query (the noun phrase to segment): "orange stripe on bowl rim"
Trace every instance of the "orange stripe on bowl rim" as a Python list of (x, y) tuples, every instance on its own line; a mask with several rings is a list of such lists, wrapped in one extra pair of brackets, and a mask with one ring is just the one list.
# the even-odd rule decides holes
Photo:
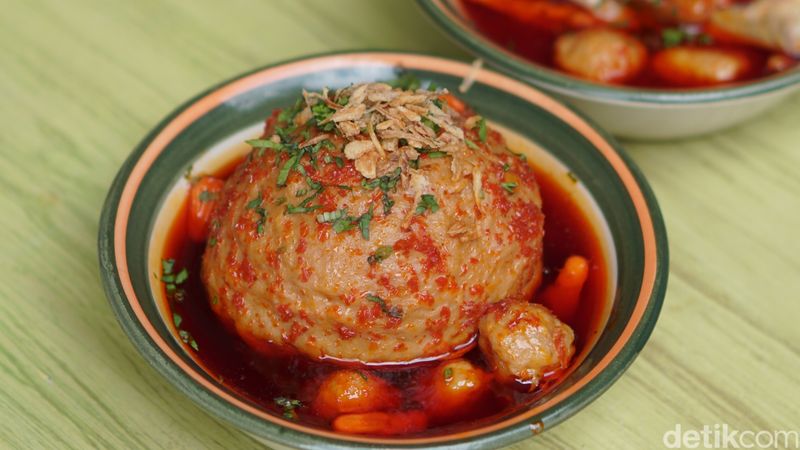
[(384, 65), (437, 72), (462, 78), (472, 70), (470, 64), (422, 55), (374, 52), (321, 56), (265, 69), (228, 83), (193, 103), (181, 112), (153, 138), (132, 170), (123, 188), (114, 224), (114, 242), (116, 263), (122, 287), (132, 310), (148, 335), (164, 354), (185, 373), (205, 389), (234, 406), (255, 416), (293, 430), (330, 439), (373, 444), (398, 444), (415, 445), (440, 443), (492, 433), (520, 423), (556, 405), (585, 386), (605, 369), (623, 348), (637, 327), (646, 309), (653, 291), (656, 275), (656, 243), (652, 220), (644, 196), (623, 160), (606, 140), (582, 119), (570, 110), (534, 88), (494, 72), (480, 70), (476, 81), (513, 94), (545, 109), (576, 129), (600, 151), (616, 171), (633, 201), (642, 228), (644, 247), (644, 273), (640, 292), (630, 320), (615, 344), (593, 369), (577, 382), (549, 400), (509, 419), (487, 426), (455, 434), (426, 438), (386, 439), (346, 435), (299, 425), (270, 414), (228, 394), (195, 371), (178, 356), (147, 319), (133, 288), (127, 265), (126, 240), (127, 223), (134, 197), (145, 174), (168, 143), (197, 119), (222, 103), (257, 86), (316, 71), (357, 66)]

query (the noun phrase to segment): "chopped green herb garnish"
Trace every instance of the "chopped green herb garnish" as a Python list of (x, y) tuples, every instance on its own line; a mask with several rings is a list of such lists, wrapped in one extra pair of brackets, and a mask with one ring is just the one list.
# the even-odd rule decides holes
[(277, 118), (280, 123), (289, 124), (293, 125), (293, 121), (296, 115), (304, 108), (305, 104), (302, 99), (298, 99), (295, 103), (293, 107), (285, 109), (279, 113)]
[(314, 180), (310, 177), (306, 175), (306, 182), (308, 185), (312, 190), (320, 190), (322, 187), (321, 183), (318, 182)]
[(376, 249), (374, 253), (368, 256), (367, 260), (370, 265), (373, 265), (383, 261), (392, 255), (394, 251), (392, 246), (381, 246)]
[(257, 222), (256, 227), (256, 231), (258, 235), (263, 235), (264, 233), (264, 228), (266, 220), (266, 214), (264, 213), (263, 212), (261, 216)]
[(263, 199), (262, 195), (260, 194), (254, 199), (248, 202), (246, 206), (246, 209), (255, 211), (254, 212), (258, 215), (258, 219), (256, 223), (256, 230), (259, 235), (263, 234), (267, 216), (267, 212), (262, 205)]
[(301, 401), (295, 399), (291, 399), (283, 397), (274, 397), (274, 402), (283, 409), (283, 416), (289, 420), (293, 420), (297, 418), (297, 413), (296, 415), (295, 409), (302, 407), (303, 405)]
[(397, 182), (400, 180), (401, 168), (397, 167), (393, 172), (387, 175), (380, 177), (380, 181), (379, 186), (381, 190), (385, 192), (396, 187)]
[(338, 168), (343, 168), (344, 166), (344, 162), (343, 158), (339, 157), (335, 157), (333, 158), (334, 162)]
[(514, 190), (518, 185), (516, 182), (504, 182), (499, 185), (504, 189), (504, 190), (510, 194), (513, 194)]
[(296, 126), (292, 124), (285, 127), (276, 127), (274, 131), (280, 138), (282, 143), (291, 143), (293, 139), (292, 138), (291, 133), (295, 130)]
[(477, 144), (470, 140), (465, 138), (465, 142), (468, 147), (474, 150), (480, 150), (480, 149)]
[(424, 214), (427, 211), (434, 213), (439, 210), (439, 206), (434, 196), (430, 194), (423, 194), (420, 199), (419, 203), (414, 212), (418, 215)]
[(307, 194), (307, 189), (302, 188), (304, 189), (299, 189), (295, 192), (295, 196), (299, 197), (303, 196)]
[(302, 403), (298, 400), (294, 399), (290, 399), (283, 397), (278, 397), (274, 399), (274, 400), (277, 405), (286, 408), (297, 408), (302, 407)]
[(401, 168), (397, 167), (391, 173), (372, 180), (367, 181), (366, 179), (362, 180), (361, 186), (366, 189), (371, 189), (380, 188), (383, 192), (383, 197), (384, 215), (388, 215), (391, 211), (391, 209), (395, 202), (388, 196), (388, 191), (395, 189), (397, 184), (400, 180)]
[(365, 298), (369, 301), (380, 305), (381, 311), (393, 318), (401, 318), (403, 314), (402, 310), (396, 306), (389, 308), (383, 299), (377, 296), (369, 294)]
[(410, 167), (416, 170), (417, 169), (419, 169), (419, 159), (414, 159), (416, 160), (410, 160), (408, 161), (409, 167)]
[(358, 375), (365, 381), (368, 381), (368, 376), (361, 371), (357, 371)]
[(416, 90), (420, 88), (421, 84), (418, 78), (413, 74), (409, 72), (402, 72), (394, 82), (390, 83), (393, 87), (399, 88), (405, 90)]
[(664, 28), (661, 33), (662, 40), (664, 48), (669, 48), (677, 46), (681, 44), (684, 40), (686, 36), (682, 30), (675, 28)]
[(508, 172), (510, 169), (510, 165), (508, 163), (504, 163), (502, 167), (502, 169), (504, 172)]
[(177, 285), (181, 284), (184, 282), (188, 279), (188, 271), (185, 267), (175, 276), (175, 281), (173, 282)]
[(292, 205), (291, 204), (287, 205), (286, 214), (292, 214), (305, 213), (313, 211), (322, 207), (321, 205), (317, 205), (311, 206), (310, 203), (323, 191), (323, 187), (320, 183), (315, 183), (316, 186), (311, 194), (296, 206)]
[(214, 199), (215, 198), (217, 194), (216, 193), (205, 190), (203, 190), (199, 195), (198, 197), (201, 202), (207, 202)]
[(576, 183), (580, 180), (578, 178), (573, 172), (569, 171), (567, 173), (567, 177), (572, 181), (575, 183)]
[(188, 278), (189, 274), (188, 270), (184, 268), (176, 274), (173, 272), (175, 268), (175, 259), (162, 259), (162, 273), (160, 281), (164, 283), (167, 296), (172, 299), (179, 302), (183, 300), (185, 296), (185, 291), (177, 286), (184, 283)]
[(283, 187), (281, 186), (285, 186), (290, 172), (298, 163), (304, 152), (305, 151), (301, 150), (300, 151), (291, 156), (284, 164), (280, 170), (277, 179), (277, 185)]
[(427, 117), (422, 117), (421, 119), (421, 123), (422, 123), (433, 131), (438, 134), (440, 130), (440, 128), (437, 124)]
[(342, 232), (347, 231), (355, 227), (356, 223), (356, 219), (350, 216), (346, 216), (338, 219), (333, 222), (332, 227), (337, 234)]
[(433, 159), (437, 159), (445, 157), (450, 156), (448, 153), (439, 151), (436, 151), (432, 152), (426, 153), (427, 157)]
[(370, 237), (369, 228), (370, 223), (373, 217), (373, 208), (374, 207), (370, 206), (369, 211), (361, 215), (358, 220), (358, 225), (361, 232), (362, 236), (365, 240), (369, 240)]
[(481, 141), (485, 143), (487, 139), (487, 129), (485, 120), (482, 116), (478, 121), (477, 123), (478, 129), (478, 134)]
[(173, 322), (175, 326), (175, 327), (179, 328), (182, 322), (182, 317), (178, 314), (173, 312)]
[(452, 367), (446, 367), (443, 372), (444, 378), (446, 381), (451, 379), (453, 376), (453, 371)]
[(213, 237), (209, 238), (208, 243), (209, 246), (215, 246), (217, 242), (217, 238), (212, 236)]
[(250, 209), (250, 210), (260, 207), (263, 200), (261, 194), (260, 194), (254, 199), (249, 201), (246, 205), (246, 209)]
[(188, 331), (184, 330), (179, 330), (179, 336), (182, 341), (183, 342), (187, 344), (196, 351), (199, 351), (199, 347), (197, 343)]
[(324, 212), (321, 214), (317, 215), (316, 219), (318, 223), (329, 223), (346, 216), (346, 209), (339, 209), (339, 210), (328, 212)]
[(163, 259), (162, 262), (162, 270), (164, 275), (167, 275), (171, 274), (175, 263), (175, 259)]
[(305, 206), (296, 206), (289, 204), (286, 209), (286, 214), (296, 214), (307, 213), (312, 212), (322, 207), (321, 205)]
[(428, 86), (428, 91), (433, 92), (435, 92), (438, 88), (438, 84), (433, 81), (431, 81)]
[(275, 206), (276, 205), (280, 205), (286, 202), (287, 200), (288, 199), (284, 196), (282, 196), (278, 198), (274, 201)]
[(508, 148), (508, 147), (504, 147), (506, 151), (520, 159), (521, 161), (525, 162), (527, 161), (527, 157), (524, 154), (515, 152)]
[(316, 122), (318, 128), (323, 131), (332, 131), (336, 125), (332, 121), (320, 124), (325, 121), (331, 116), (335, 113), (335, 110), (329, 106), (323, 101), (321, 101), (311, 107), (311, 111)]
[(217, 295), (214, 295), (212, 298), (212, 302), (211, 300), (212, 305), (217, 305), (219, 301), (219, 299)]
[(395, 201), (389, 197), (388, 193), (384, 192), (382, 198), (382, 200), (384, 215), (385, 216), (389, 215), (393, 206), (395, 203)]
[(281, 150), (283, 147), (283, 145), (270, 139), (252, 139), (245, 142), (250, 145), (254, 148), (262, 149), (263, 148), (267, 148), (275, 150)]

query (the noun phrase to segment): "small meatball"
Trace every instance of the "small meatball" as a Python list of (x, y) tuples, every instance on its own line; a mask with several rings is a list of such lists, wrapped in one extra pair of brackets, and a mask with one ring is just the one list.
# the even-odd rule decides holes
[(573, 331), (569, 326), (560, 321), (544, 306), (516, 301), (507, 301), (499, 304), (482, 318), (479, 326), (480, 334), (479, 345), (491, 364), (497, 376), (503, 381), (516, 381), (528, 386), (531, 391), (537, 386), (542, 378), (553, 372), (567, 368), (575, 351)]
[(362, 413), (393, 408), (399, 406), (399, 394), (382, 379), (373, 375), (354, 370), (339, 370), (327, 377), (323, 382), (315, 399), (312, 404), (312, 409), (323, 418), (330, 419), (345, 413)]
[(555, 62), (558, 67), (571, 74), (594, 81), (605, 83), (622, 83), (636, 76), (644, 66), (647, 58), (647, 51), (643, 44), (636, 39), (623, 32), (605, 28), (595, 28), (561, 35), (555, 42)]
[(429, 401), (431, 414), (439, 418), (446, 418), (458, 417), (465, 407), (479, 402), (489, 386), (490, 375), (463, 359), (457, 359), (440, 364), (433, 372), (431, 385), (433, 389)]
[(740, 51), (680, 46), (661, 51), (652, 58), (652, 70), (664, 81), (677, 86), (692, 87), (713, 85), (737, 81), (747, 76), (752, 70), (752, 65), (747, 55)]

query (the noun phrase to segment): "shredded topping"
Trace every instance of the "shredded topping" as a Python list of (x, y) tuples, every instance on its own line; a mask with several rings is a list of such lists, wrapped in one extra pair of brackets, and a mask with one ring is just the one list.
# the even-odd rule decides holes
[(318, 123), (322, 125), (332, 124), (347, 141), (344, 148), (345, 157), (355, 161), (355, 168), (367, 179), (374, 179), (398, 167), (407, 167), (408, 163), (417, 159), (420, 152), (437, 151), (452, 155), (467, 149), (463, 130), (456, 121), (457, 115), (440, 98), (447, 90), (404, 90), (385, 83), (370, 83), (355, 85), (338, 90), (331, 96), (327, 89), (320, 92), (303, 92), (306, 108), (296, 116), (309, 120), (329, 108), (333, 112)]
[[(274, 163), (278, 169), (276, 183), (279, 188), (286, 187), (293, 173), (301, 174), (305, 187), (294, 187), (294, 199), (282, 198), (281, 204), (285, 203), (285, 214), (316, 213), (318, 223), (328, 223), (337, 234), (358, 227), (364, 239), (369, 240), (370, 223), (375, 215), (389, 216), (396, 201), (392, 196), (401, 188), (404, 196), (413, 201), (412, 208), (404, 210), (400, 228), (408, 229), (415, 217), (433, 215), (446, 206), (445, 198), (436, 198), (442, 188), (420, 164), (421, 155), (427, 160), (450, 159), (439, 167), (450, 167), (452, 186), (443, 188), (451, 194), (472, 186), (476, 207), (474, 217), (448, 225), (448, 234), (463, 241), (478, 237), (477, 221), (485, 212), (482, 184), (486, 174), (481, 172), (475, 152), (480, 152), (483, 157), (500, 161), (492, 152), (484, 152), (488, 134), (485, 118), (477, 115), (467, 117), (464, 107), (454, 108), (447, 89), (421, 89), (419, 81), (410, 75), (398, 78), (397, 87), (384, 83), (357, 84), (332, 92), (326, 88), (319, 92), (303, 92), (303, 98), (292, 107), (278, 112), (269, 135), (247, 141), (254, 149), (253, 155), (260, 157), (269, 149), (279, 154)], [(348, 184), (327, 184), (315, 177), (322, 165), (335, 164), (340, 170), (348, 159), (362, 178), (359, 188), (376, 191), (367, 211), (355, 216), (348, 214), (346, 205), (331, 212), (322, 202), (321, 195), (326, 188), (348, 191), (358, 187)], [(267, 220), (260, 196), (251, 202), (260, 235)], [(515, 183), (507, 182), (503, 187), (510, 196), (514, 194)]]

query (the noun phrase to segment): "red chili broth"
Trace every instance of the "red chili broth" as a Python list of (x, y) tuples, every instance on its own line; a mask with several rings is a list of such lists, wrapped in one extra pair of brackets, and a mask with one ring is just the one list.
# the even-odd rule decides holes
[[(197, 353), (185, 344), (185, 350), (194, 353), (206, 370), (220, 382), (256, 405), (279, 416), (284, 411), (273, 402), (276, 397), (295, 398), (307, 405), (311, 403), (323, 378), (340, 367), (327, 362), (314, 361), (302, 356), (269, 357), (252, 349), (234, 333), (227, 329), (210, 309), (209, 300), (199, 276), (202, 256), (205, 245), (192, 242), (187, 235), (188, 197), (178, 212), (169, 232), (163, 253), (164, 259), (175, 258), (175, 270), (187, 268), (191, 276), (181, 287), (185, 290), (184, 301), (169, 300), (169, 310), (181, 317), (181, 329), (189, 332), (197, 344)], [(570, 325), (576, 333), (576, 355), (580, 354), (587, 341), (600, 330), (607, 283), (607, 270), (599, 237), (585, 215), (562, 184), (551, 175), (535, 170), (541, 191), (545, 216), (544, 263), (543, 287), (553, 279), (567, 257), (576, 254), (587, 257), (591, 264), (588, 280), (582, 293), (581, 303), (577, 317)], [(473, 428), (478, 421), (490, 421), (495, 417), (521, 408), (535, 400), (551, 389), (559, 381), (557, 375), (543, 380), (536, 392), (523, 392), (517, 387), (492, 382), (490, 393), (470, 408), (462, 408), (457, 415), (445, 421), (432, 422), (428, 430), (417, 435), (428, 435)], [(404, 368), (359, 369), (384, 379), (404, 393), (405, 402), (400, 409), (406, 410), (424, 408), (430, 386), (429, 380), (438, 364), (433, 363)], [(299, 423), (329, 429), (329, 422), (317, 416), (307, 406), (296, 410)], [(464, 356), (479, 367), (489, 370), (477, 346)], [(221, 179), (231, 174), (240, 161), (236, 161), (213, 174)], [(563, 174), (565, 184), (573, 182)]]
[[(554, 43), (559, 36), (558, 33), (536, 27), (482, 5), (467, 1), (461, 1), (464, 9), (478, 31), (496, 44), (530, 61), (561, 72), (554, 62)], [(767, 67), (767, 59), (774, 53), (761, 48), (745, 45), (735, 45), (728, 43), (702, 44), (703, 48), (713, 48), (727, 50), (736, 50), (746, 55), (755, 69), (743, 76), (737, 83), (764, 77), (776, 73)], [(662, 29), (675, 27), (648, 23), (642, 30), (631, 34), (639, 38), (651, 54), (663, 48), (661, 37)], [(677, 88), (658, 76), (647, 66), (639, 75), (624, 83), (625, 85), (652, 88)], [(700, 34), (704, 32), (703, 25), (698, 25)], [(798, 62), (794, 61), (790, 67)]]

